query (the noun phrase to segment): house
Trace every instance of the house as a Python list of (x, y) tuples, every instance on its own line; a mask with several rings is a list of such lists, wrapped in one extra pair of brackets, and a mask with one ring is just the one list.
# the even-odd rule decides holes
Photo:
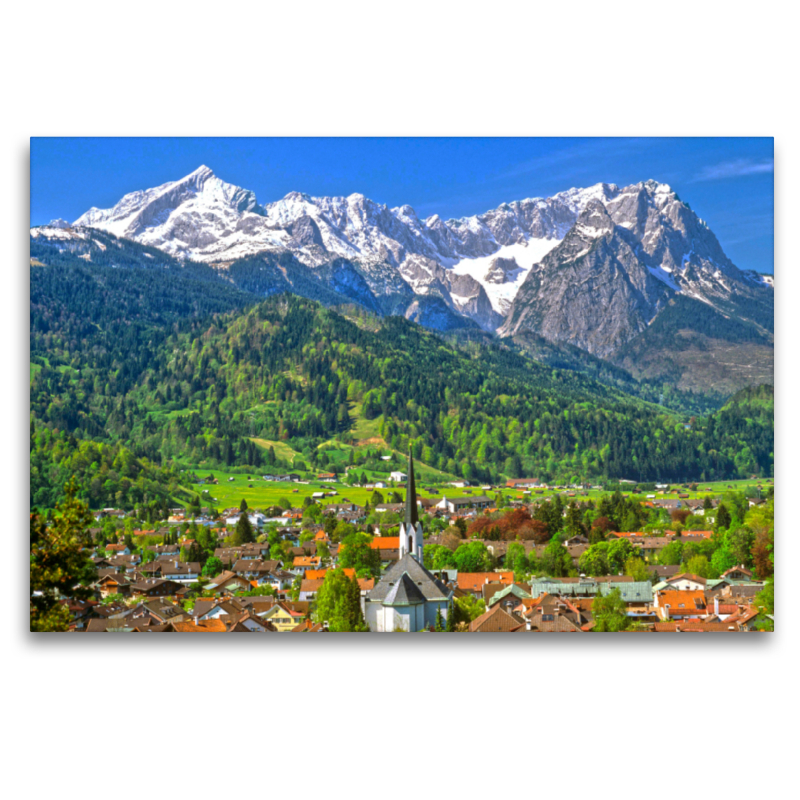
[(240, 559), (233, 564), (232, 571), (239, 575), (244, 577), (251, 581), (255, 580), (258, 584), (269, 583), (273, 573), (280, 569), (281, 562), (276, 560), (265, 561), (256, 559)]
[(508, 585), (514, 583), (514, 575), (513, 571), (507, 571), (505, 572), (469, 573), (458, 573), (457, 578), (457, 585), (459, 589), (472, 594), (477, 597), (481, 597), (484, 584), (497, 583)]
[(248, 579), (230, 570), (226, 570), (206, 584), (204, 591), (213, 594), (231, 594), (236, 591), (249, 591), (252, 587)]
[(398, 560), (399, 556), (400, 537), (375, 536), (370, 543), (371, 549), (378, 550), (380, 554), (381, 563), (386, 563)]
[(129, 596), (131, 589), (131, 580), (123, 575), (118, 573), (111, 573), (103, 576), (95, 583), (102, 597), (106, 597), (113, 594), (119, 594), (125, 596)]
[(159, 560), (140, 565), (139, 569), (142, 573), (150, 577), (159, 577), (185, 584), (195, 583), (201, 576), (202, 569), (199, 562), (182, 562), (178, 560), (171, 559)]
[(653, 602), (656, 613), (663, 621), (671, 618), (686, 619), (699, 619), (706, 615), (707, 609), (704, 591), (694, 590), (672, 590), (655, 591)]
[(678, 573), (662, 582), (670, 589), (683, 591), (687, 590), (700, 591), (705, 591), (707, 583), (706, 579), (700, 576), (687, 573)]
[(658, 565), (648, 565), (647, 568), (652, 578), (656, 581), (664, 581), (669, 578), (673, 577), (679, 572), (679, 565), (668, 565), (664, 566)]
[(537, 598), (523, 602), (518, 610), (525, 619), (525, 631), (538, 632), (583, 632), (592, 621), (591, 612), (580, 608), (579, 601), (573, 602), (559, 596), (545, 593)]
[(212, 619), (196, 623), (196, 620), (176, 622), (170, 622), (165, 632), (187, 632), (191, 633), (198, 632), (207, 632), (211, 633), (216, 632), (227, 632), (227, 627), (224, 622), (218, 619)]
[(408, 477), (406, 473), (401, 471), (397, 470), (391, 472), (389, 477), (391, 481), (400, 482), (406, 481), (407, 477)]
[(723, 573), (721, 577), (727, 579), (734, 581), (754, 581), (753, 573), (742, 565), (740, 566), (731, 568)]
[[(500, 602), (506, 610), (511, 610), (520, 605), (520, 601), (527, 599), (532, 599), (530, 593), (522, 586), (513, 583), (511, 584), (492, 584), (484, 586), (484, 598), (487, 608), (490, 608)], [(491, 585), (492, 589), (488, 589)]]
[(270, 622), (278, 632), (285, 632), (290, 631), (308, 618), (309, 614), (308, 607), (308, 602), (298, 607), (298, 604), (279, 601), (273, 605), (273, 607), (260, 616), (266, 621)]
[(629, 610), (643, 610), (653, 602), (653, 588), (650, 581), (633, 581), (627, 576), (607, 576), (602, 578), (539, 578), (532, 582), (530, 594), (535, 598), (545, 593), (571, 598), (592, 598), (598, 594), (606, 595), (617, 589)]
[(222, 616), (234, 616), (238, 614), (244, 613), (247, 608), (240, 598), (230, 598), (225, 600), (215, 599), (207, 600), (203, 599), (199, 599), (195, 601), (192, 613), (193, 618), (197, 621), (204, 621), (210, 619), (219, 618)]
[(321, 558), (317, 556), (299, 556), (295, 557), (290, 571), (298, 575), (304, 575), (307, 570), (312, 569), (319, 569), (321, 562)]
[(234, 617), (221, 617), (222, 621), (226, 624), (227, 632), (257, 632), (261, 633), (270, 632), (277, 632), (277, 628), (271, 623), (262, 619), (248, 611)]
[(540, 483), (538, 479), (528, 478), (522, 478), (520, 479), (511, 479), (506, 482), (505, 487), (513, 489), (539, 487)]
[(497, 604), (492, 608), (474, 620), (469, 625), (469, 632), (512, 632), (516, 631), (524, 626), (524, 621), (515, 614), (507, 612), (503, 609), (501, 604)]
[(188, 620), (190, 615), (180, 606), (162, 599), (155, 599), (142, 603), (131, 609), (127, 617), (129, 620), (136, 621), (148, 616), (155, 624), (163, 624), (170, 621), (181, 621)]
[(298, 598), (302, 601), (311, 601), (315, 599), (324, 582), (324, 578), (318, 578), (310, 579), (306, 578), (301, 581)]
[(491, 498), (484, 496), (453, 498), (448, 498), (445, 496), (434, 506), (454, 514), (471, 508), (480, 509), (488, 508), (492, 506), (494, 502)]
[(135, 597), (145, 597), (150, 598), (170, 596), (174, 596), (184, 588), (182, 584), (176, 581), (157, 578), (151, 578), (131, 584), (130, 590), (130, 594)]

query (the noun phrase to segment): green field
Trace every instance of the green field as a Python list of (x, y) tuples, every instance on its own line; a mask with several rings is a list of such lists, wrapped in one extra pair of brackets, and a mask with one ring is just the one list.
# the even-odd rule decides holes
[[(368, 501), (374, 490), (360, 487), (351, 487), (342, 483), (329, 483), (313, 480), (308, 483), (274, 482), (264, 481), (260, 474), (245, 475), (212, 470), (203, 470), (196, 473), (202, 478), (210, 474), (220, 481), (215, 485), (192, 485), (206, 504), (210, 502), (218, 509), (236, 506), (245, 498), (249, 507), (258, 509), (276, 505), (281, 498), (286, 498), (295, 506), (302, 506), (304, 499), (316, 492), (336, 491), (338, 495), (321, 500), (323, 504), (349, 501), (362, 506)], [(678, 485), (673, 486), (692, 498), (721, 495), (728, 491), (742, 491), (749, 487), (755, 487), (760, 483), (764, 491), (773, 484), (770, 478), (762, 481), (746, 480), (698, 484), (698, 491), (690, 491)], [(560, 493), (565, 500), (584, 501), (590, 499), (596, 500), (609, 492), (596, 490), (555, 490), (547, 489), (528, 493), (503, 487), (500, 491), (507, 500), (524, 499), (538, 499)], [(418, 475), (418, 492), (423, 497), (440, 498), (444, 495), (451, 497), (477, 496), (483, 493), (479, 487), (464, 489), (443, 485), (437, 486), (438, 494), (430, 491)], [(677, 497), (675, 493), (649, 492), (659, 499)], [(379, 490), (386, 499), (394, 488)], [(405, 489), (397, 489), (401, 496), (405, 497)], [(202, 493), (206, 488), (210, 493), (210, 498)], [(699, 490), (709, 488), (710, 492)]]
[[(263, 508), (276, 505), (281, 498), (286, 498), (295, 506), (302, 506), (304, 498), (321, 491), (337, 491), (337, 496), (323, 499), (322, 504), (350, 501), (362, 507), (369, 499), (375, 490), (358, 487), (351, 487), (341, 483), (326, 483), (315, 480), (308, 483), (276, 482), (263, 481), (261, 475), (251, 474), (249, 482), (246, 475), (222, 472), (215, 470), (200, 470), (195, 473), (202, 479), (210, 474), (219, 480), (219, 484), (194, 484), (193, 489), (199, 493), (204, 503), (210, 502), (219, 509), (236, 506), (244, 499), (250, 508)], [(440, 494), (432, 494), (418, 481), (418, 491), (424, 497), (441, 497), (443, 493), (451, 497), (465, 496), (464, 490), (453, 487), (440, 487)], [(395, 489), (389, 488), (378, 490), (386, 497)], [(201, 493), (207, 489), (210, 493), (211, 500)], [(472, 494), (480, 494), (480, 489), (472, 489)], [(399, 489), (401, 496), (405, 497), (405, 489)]]

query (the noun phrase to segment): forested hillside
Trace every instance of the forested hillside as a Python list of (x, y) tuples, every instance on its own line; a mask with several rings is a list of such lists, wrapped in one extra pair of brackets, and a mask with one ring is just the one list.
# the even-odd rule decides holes
[[(191, 467), (260, 466), (268, 455), (254, 440), (289, 441), (295, 450), (309, 452), (333, 436), (344, 442), (371, 439), (402, 451), (410, 447), (420, 461), (449, 473), (483, 481), (530, 474), (550, 480), (605, 477), (656, 480), (731, 478), (755, 473), (772, 474), (773, 420), (764, 404), (772, 389), (740, 395), (711, 417), (690, 419), (600, 384), (576, 372), (545, 367), (500, 344), (450, 343), (400, 317), (379, 318), (359, 310), (349, 318), (297, 296), (280, 295), (261, 302), (209, 274), (203, 284), (179, 271), (120, 270), (88, 265), (79, 267), (31, 268), (31, 409), (37, 490), (52, 499), (75, 451), (88, 439), (123, 448), (94, 459), (111, 470), (120, 452), (129, 453), (143, 482), (139, 489), (121, 488), (113, 477), (94, 486), (92, 501), (98, 503), (135, 502), (140, 490), (150, 503), (164, 500), (148, 481), (159, 464), (165, 470), (174, 458)], [(176, 485), (177, 473), (169, 471), (153, 481)]]

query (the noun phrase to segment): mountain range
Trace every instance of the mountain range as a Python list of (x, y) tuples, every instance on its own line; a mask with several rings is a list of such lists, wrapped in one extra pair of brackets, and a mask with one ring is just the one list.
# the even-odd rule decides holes
[[(84, 247), (83, 259), (92, 260), (91, 249), (126, 240), (157, 250), (142, 251), (152, 261), (161, 253), (185, 263), (204, 262), (224, 280), (260, 297), (287, 290), (330, 304), (352, 300), (381, 315), (400, 315), (438, 331), (482, 332), (508, 338), (535, 353), (547, 348), (580, 350), (628, 370), (636, 377), (669, 381), (680, 388), (726, 394), (751, 384), (772, 382), (774, 293), (772, 277), (740, 269), (729, 260), (713, 232), (668, 185), (650, 180), (620, 188), (612, 184), (570, 189), (550, 197), (513, 201), (479, 215), (446, 221), (435, 215), (422, 220), (409, 205), (391, 208), (359, 195), (320, 198), (293, 192), (278, 201), (261, 205), (252, 191), (222, 181), (205, 165), (182, 179), (126, 195), (111, 209), (90, 209), (71, 224), (61, 219), (31, 230), (31, 238), (58, 248)], [(92, 231), (103, 231), (112, 237), (101, 242)]]

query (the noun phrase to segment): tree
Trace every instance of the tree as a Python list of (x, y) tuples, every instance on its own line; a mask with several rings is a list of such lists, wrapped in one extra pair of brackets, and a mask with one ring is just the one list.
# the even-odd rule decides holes
[(460, 623), (464, 623), (468, 624), (483, 614), (486, 610), (485, 601), (470, 595), (466, 595), (462, 597), (455, 599), (453, 606), (453, 625), (454, 627)]
[(236, 525), (231, 544), (234, 546), (239, 546), (243, 544), (256, 542), (252, 526), (246, 513), (241, 513)]
[(626, 605), (618, 589), (613, 589), (605, 596), (598, 594), (593, 601), (592, 608), (595, 625), (592, 630), (596, 632), (616, 632), (625, 630), (629, 627), (630, 619), (626, 613)]
[(727, 508), (724, 504), (720, 504), (717, 511), (716, 520), (716, 531), (726, 530), (731, 525), (731, 515)]
[(601, 576), (609, 574), (608, 553), (609, 547), (609, 543), (605, 542), (601, 542), (590, 546), (579, 556), (578, 566), (581, 572), (591, 576)]
[(658, 561), (660, 565), (665, 566), (678, 565), (682, 563), (683, 557), (683, 544), (679, 541), (672, 541), (662, 549), (658, 556)]
[(505, 558), (505, 565), (506, 569), (514, 571), (515, 580), (522, 580), (529, 571), (529, 565), (524, 546), (517, 542), (511, 542), (508, 546)]
[(724, 544), (714, 552), (711, 561), (711, 566), (713, 573), (717, 576), (721, 575), (725, 572), (738, 564), (737, 560), (727, 545)]
[(243, 498), (240, 503), (239, 509), (240, 513), (240, 514), (244, 514), (248, 509), (248, 505), (246, 501), (247, 500)]
[(356, 532), (346, 536), (340, 545), (338, 563), (341, 568), (353, 568), (358, 572), (366, 569), (375, 577), (380, 576), (380, 551), (371, 547), (372, 537), (362, 532)]
[(686, 571), (691, 574), (710, 579), (712, 571), (711, 565), (708, 558), (704, 555), (700, 554), (691, 557), (686, 564)]
[(285, 497), (281, 497), (278, 501), (277, 505), (281, 508), (285, 510), (292, 508), (291, 502)]
[(686, 522), (691, 513), (690, 509), (681, 508), (679, 509), (673, 509), (670, 515), (672, 522), (678, 525), (683, 526)]
[(609, 574), (618, 574), (622, 572), (624, 568), (625, 561), (636, 553), (636, 549), (627, 538), (613, 540), (608, 543), (607, 560)]
[(444, 632), (444, 626), (441, 612), (441, 608), (437, 606), (436, 616), (435, 621), (435, 632)]
[(68, 609), (59, 601), (64, 598), (83, 600), (89, 599), (93, 592), (87, 587), (96, 577), (96, 570), (86, 548), (90, 541), (88, 530), (93, 521), (87, 505), (76, 498), (78, 490), (76, 483), (71, 479), (64, 487), (64, 500), (56, 506), (51, 519), (45, 519), (35, 508), (30, 515), (30, 631), (65, 631), (69, 629), (70, 615)]
[(625, 575), (633, 577), (634, 581), (646, 581), (650, 580), (650, 573), (643, 559), (633, 556), (631, 556), (626, 559), (624, 567)]
[(446, 623), (446, 632), (454, 632), (455, 630), (456, 622), (454, 609), (454, 605), (452, 601), (448, 602), (448, 607)]
[(327, 543), (321, 539), (317, 544), (316, 549), (316, 555), (320, 557), (322, 563), (326, 564), (331, 558), (330, 550)]
[(471, 541), (471, 542), (460, 545), (453, 554), (456, 566), (459, 572), (485, 572), (491, 570), (493, 565), (493, 560), (491, 555), (483, 542), (477, 541)]
[(361, 632), (370, 630), (365, 622), (360, 602), (360, 592), (357, 580), (348, 578), (342, 568), (328, 570), (318, 593), (314, 615), (315, 622), (327, 622), (329, 630), (335, 632)]
[(751, 552), (756, 575), (763, 580), (771, 578), (774, 573), (774, 529), (760, 531), (757, 535)]
[(728, 546), (732, 555), (738, 564), (747, 567), (752, 567), (752, 549), (755, 543), (755, 535), (749, 527), (745, 526), (741, 526), (728, 535)]
[(223, 571), (224, 567), (222, 561), (218, 557), (212, 556), (206, 562), (202, 571), (203, 576), (210, 577), (214, 577)]
[(605, 541), (607, 535), (613, 528), (613, 524), (606, 516), (600, 516), (594, 520), (590, 529), (589, 536), (589, 543), (594, 544)]
[(554, 536), (545, 548), (539, 565), (548, 577), (564, 577), (569, 575), (573, 570), (573, 563), (568, 551), (558, 537)]
[(774, 631), (774, 622), (763, 615), (774, 615), (774, 577), (768, 580), (761, 592), (756, 595), (754, 599), (754, 604), (759, 610), (761, 617), (757, 623), (757, 628), (761, 630)]

